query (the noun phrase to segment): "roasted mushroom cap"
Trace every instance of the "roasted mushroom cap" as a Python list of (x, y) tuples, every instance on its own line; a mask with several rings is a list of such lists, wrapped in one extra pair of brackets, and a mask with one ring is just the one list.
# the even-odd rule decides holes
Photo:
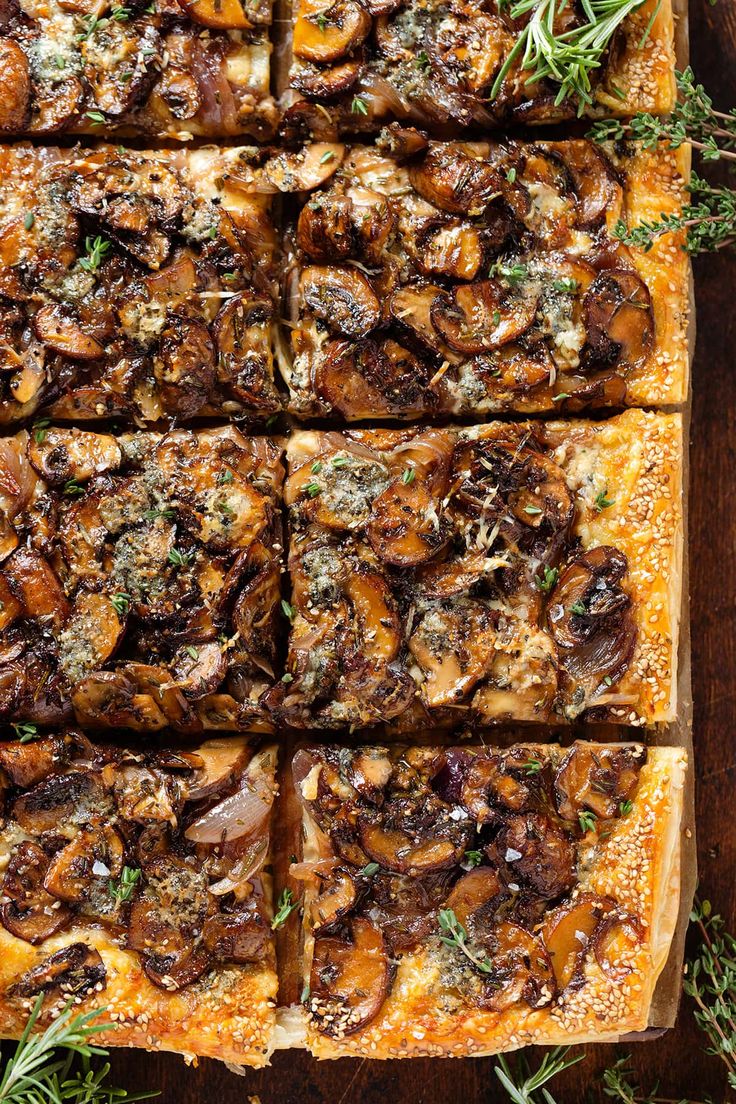
[(626, 558), (619, 550), (606, 546), (598, 546), (575, 559), (564, 571), (555, 589), (547, 614), (550, 631), (559, 651), (560, 662), (570, 681), (567, 709), (572, 716), (586, 708), (611, 685), (621, 678), (629, 663), (636, 640), (636, 628), (631, 612), (631, 598), (620, 585), (628, 566)]
[(615, 366), (619, 372), (632, 372), (646, 362), (654, 346), (654, 323), (650, 291), (636, 272), (624, 269), (609, 269), (600, 273), (592, 283), (584, 298), (583, 309), (587, 341), (582, 357), (584, 366), (596, 367)]
[(582, 982), (582, 972), (595, 932), (602, 920), (610, 914), (615, 907), (615, 903), (612, 899), (591, 894), (582, 894), (572, 902), (565, 904), (546, 918), (542, 933), (543, 941), (551, 959), (558, 988), (563, 991), (571, 984)]
[(300, 6), (294, 29), (293, 52), (299, 58), (322, 64), (335, 62), (353, 52), (366, 38), (371, 28), (371, 17), (357, 0), (336, 0), (327, 6), (312, 1)]
[(70, 998), (87, 996), (98, 992), (105, 987), (107, 979), (106, 967), (99, 953), (94, 947), (82, 942), (77, 942), (63, 948), (46, 957), (23, 975), (12, 989), (18, 995), (26, 998), (58, 989), (64, 995)]
[(505, 860), (515, 878), (532, 888), (535, 893), (546, 900), (554, 899), (573, 886), (575, 879), (575, 849), (571, 840), (560, 826), (542, 813), (529, 813), (510, 817), (504, 823), (496, 840), (499, 857)]
[(607, 819), (617, 816), (636, 789), (641, 768), (646, 760), (646, 748), (593, 748), (583, 743), (577, 743), (567, 754), (556, 772), (554, 786), (556, 807), (561, 817), (569, 821), (576, 821), (581, 812), (587, 809), (600, 819)]
[(469, 830), (467, 823), (450, 817), (449, 810), (436, 798), (428, 793), (417, 808), (409, 801), (399, 801), (383, 806), (380, 812), (362, 812), (358, 820), (360, 842), (365, 853), (385, 870), (414, 876), (447, 868), (459, 862), (468, 844)]
[(312, 1019), (324, 1034), (337, 1037), (344, 1037), (362, 1029), (378, 1015), (389, 989), (390, 971), (384, 941), (380, 931), (367, 920), (355, 918), (350, 925), (351, 942), (332, 937), (318, 937), (315, 941), (310, 980), (310, 993), (308, 1006)]
[(329, 874), (323, 883), (321, 891), (311, 905), (311, 914), (312, 928), (315, 933), (320, 933), (328, 929), (349, 912), (357, 902), (357, 891), (355, 881), (352, 875), (344, 868), (339, 868)]
[(259, 911), (251, 904), (246, 904), (242, 908), (232, 911), (216, 913), (205, 921), (202, 938), (204, 946), (214, 959), (221, 961), (231, 961), (240, 964), (261, 961), (268, 956), (270, 949), (270, 930)]
[(0, 921), (11, 934), (32, 944), (39, 944), (66, 925), (71, 916), (70, 910), (55, 899), (44, 887), (44, 881), (49, 865), (49, 858), (38, 845), (30, 841), (24, 841), (16, 847), (11, 855), (2, 885), (3, 902), (0, 906)]
[(555, 993), (555, 980), (549, 956), (542, 941), (526, 929), (514, 923), (503, 921), (495, 927), (488, 942), (488, 959), (491, 965), (491, 972), (484, 980), (483, 994), (480, 1001), (482, 1006), (500, 1013), (520, 1001), (524, 1001), (535, 1009), (550, 1003)]
[(17, 132), (24, 129), (27, 121), (31, 96), (31, 74), (27, 56), (18, 44), (10, 38), (2, 37), (0, 41), (0, 131), (9, 132)]
[(466, 696), (489, 672), (494, 654), (497, 618), (495, 612), (482, 603), (470, 600), (458, 599), (439, 603), (429, 610), (416, 626), (409, 641), (409, 649), (421, 668), (424, 678), (421, 688), (422, 699), (431, 707), (460, 704)]
[(417, 164), (410, 167), (409, 172), (412, 185), (421, 196), (429, 202), (449, 213), (474, 216), (482, 213), (488, 205), (504, 193), (506, 185), (499, 171), (485, 160), (474, 157), (466, 151), (454, 144), (436, 144), (431, 146), (425, 157)]
[(357, 269), (338, 266), (325, 267), (309, 266), (302, 271), (300, 279), (300, 291), (303, 302), (317, 318), (324, 322), (331, 331), (351, 337), (364, 337), (378, 324), (380, 317), (380, 304), (368, 280)]
[(495, 867), (483, 866), (471, 870), (463, 875), (455, 884), (443, 907), (453, 911), (458, 921), (471, 937), (478, 938), (488, 934), (491, 921), (499, 904), (508, 894)]
[(449, 345), (463, 354), (475, 354), (494, 349), (519, 337), (531, 326), (536, 314), (538, 297), (526, 292), (522, 294), (506, 289), (500, 281), (486, 280), (480, 282), (458, 286), (449, 294), (439, 295), (431, 306), (431, 322)]

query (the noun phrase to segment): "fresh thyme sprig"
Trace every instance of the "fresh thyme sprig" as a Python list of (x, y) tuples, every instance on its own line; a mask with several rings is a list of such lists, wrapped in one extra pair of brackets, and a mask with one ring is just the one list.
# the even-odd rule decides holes
[(684, 1098), (672, 1098), (658, 1095), (658, 1083), (655, 1083), (651, 1093), (644, 1093), (636, 1082), (633, 1071), (630, 1067), (630, 1055), (624, 1055), (602, 1073), (601, 1083), (604, 1096), (617, 1101), (621, 1104), (713, 1104), (711, 1097), (705, 1097), (701, 1102)]
[(467, 943), (467, 932), (452, 909), (440, 909), (438, 916), (440, 931), (439, 940), (447, 946), (460, 950), (477, 969), (487, 975), (493, 971), (493, 966), (486, 956), (479, 955), (470, 950)]
[(537, 1070), (532, 1072), (524, 1055), (517, 1060), (517, 1070), (513, 1071), (507, 1059), (503, 1055), (499, 1056), (499, 1063), (495, 1067), (495, 1073), (513, 1104), (537, 1104), (539, 1098), (534, 1095), (540, 1090), (545, 1104), (555, 1104), (554, 1098), (544, 1086), (560, 1073), (584, 1059), (584, 1052), (568, 1058), (570, 1047), (557, 1047), (545, 1054)]
[[(618, 120), (601, 120), (590, 129), (589, 136), (598, 142), (630, 140), (648, 149), (663, 143), (675, 150), (688, 141), (706, 162), (736, 161), (736, 108), (727, 113), (716, 110), (702, 85), (697, 83), (690, 67), (676, 75), (680, 98), (672, 114), (666, 117), (657, 117), (641, 111), (626, 122)], [(714, 186), (693, 171), (687, 186), (691, 200), (677, 213), (664, 213), (656, 220), (646, 220), (630, 228), (621, 220), (614, 229), (614, 235), (626, 244), (648, 251), (659, 237), (682, 230), (686, 232), (685, 249), (690, 253), (713, 252), (736, 243), (736, 191), (730, 188)]]
[[(110, 1068), (107, 1062), (95, 1071), (90, 1061), (93, 1056), (107, 1056), (107, 1050), (93, 1043), (94, 1036), (117, 1025), (99, 1020), (103, 1010), (97, 1009), (73, 1015), (73, 1006), (68, 1005), (43, 1032), (34, 1033), (43, 1002), (43, 993), (37, 999), (14, 1053), (0, 1072), (0, 1104), (113, 1104), (122, 1100), (128, 1104), (158, 1095), (150, 1092), (134, 1094), (104, 1084)], [(79, 1069), (73, 1068), (79, 1061)]]
[(721, 1058), (727, 1069), (728, 1085), (736, 1090), (736, 939), (726, 931), (723, 919), (713, 914), (710, 903), (705, 900), (701, 902), (696, 899), (690, 918), (699, 931), (700, 941), (696, 956), (688, 962), (683, 989), (696, 1003), (695, 1020), (710, 1042), (707, 1052)]
[[(517, 0), (509, 6), (509, 14), (515, 19), (529, 15), (528, 21), (520, 32), (516, 42), (498, 73), (490, 94), (490, 100), (495, 99), (506, 76), (519, 57), (522, 71), (528, 73), (525, 83), (535, 83), (547, 78), (560, 86), (554, 103), (558, 106), (567, 98), (577, 99), (579, 115), (593, 100), (592, 75), (600, 67), (613, 35), (626, 18), (642, 6), (645, 0), (580, 0), (587, 22), (560, 33), (555, 33), (555, 18), (566, 8), (568, 0)], [(646, 41), (658, 9), (657, 5), (640, 44)]]
[(271, 925), (272, 930), (275, 930), (283, 925), (294, 910), (298, 908), (298, 902), (293, 901), (293, 896), (290, 889), (286, 888), (282, 891), (277, 903), (277, 910), (274, 915)]

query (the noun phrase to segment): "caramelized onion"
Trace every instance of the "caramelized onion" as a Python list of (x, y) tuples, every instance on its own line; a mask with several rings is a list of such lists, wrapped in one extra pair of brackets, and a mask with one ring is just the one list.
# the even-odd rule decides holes
[(219, 843), (255, 835), (267, 822), (271, 805), (247, 783), (243, 787), (216, 805), (188, 827), (185, 833), (186, 838), (197, 843)]

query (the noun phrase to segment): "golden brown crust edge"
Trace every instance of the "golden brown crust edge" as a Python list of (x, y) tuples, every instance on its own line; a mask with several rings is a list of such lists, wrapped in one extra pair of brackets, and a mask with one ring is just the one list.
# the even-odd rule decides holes
[[(665, 963), (678, 915), (681, 820), (687, 756), (681, 748), (651, 748), (631, 812), (617, 823), (605, 848), (591, 866), (583, 888), (615, 896), (624, 907), (629, 906), (643, 919), (648, 936), (640, 947), (630, 973), (624, 980), (610, 980), (595, 964), (586, 968), (587, 984), (560, 1006), (498, 1013), (471, 1010), (461, 1015), (443, 1014), (438, 1005), (438, 973), (424, 953), (409, 954), (400, 961), (392, 990), (379, 1017), (361, 1032), (338, 1041), (325, 1037), (309, 1024), (303, 1009), (280, 1010), (279, 1045), (304, 1045), (317, 1058), (357, 1057), (383, 1059), (427, 1056), (446, 1057), (485, 1056), (526, 1046), (611, 1042), (630, 1032), (645, 1030), (655, 985)], [(313, 857), (317, 838), (309, 815), (304, 821), (305, 858)], [(306, 936), (303, 977), (309, 978), (311, 959), (311, 938)]]

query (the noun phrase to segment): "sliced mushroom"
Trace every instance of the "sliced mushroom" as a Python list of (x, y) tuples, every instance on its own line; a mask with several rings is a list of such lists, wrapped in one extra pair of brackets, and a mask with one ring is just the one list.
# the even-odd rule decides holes
[(459, 823), (451, 820), (444, 823), (434, 824), (431, 833), (424, 824), (413, 830), (409, 824), (404, 824), (400, 827), (386, 827), (383, 814), (364, 813), (359, 820), (360, 842), (365, 853), (385, 870), (415, 876), (449, 868), (459, 861), (467, 845), (468, 831)]
[(539, 297), (527, 291), (517, 292), (508, 289), (498, 280), (486, 280), (479, 282), (455, 287), (451, 293), (438, 295), (431, 306), (431, 321), (436, 329), (452, 348), (466, 354), (475, 354), (494, 349), (517, 338), (527, 331), (534, 321)]
[(190, 18), (196, 23), (210, 28), (224, 30), (249, 30), (253, 25), (240, 0), (178, 0), (183, 9)]
[(609, 980), (617, 984), (621, 983), (638, 968), (636, 956), (646, 941), (646, 932), (639, 918), (617, 909), (602, 918), (594, 931), (592, 938), (593, 951), (598, 965)]
[(378, 929), (366, 919), (354, 919), (351, 925), (351, 943), (332, 937), (320, 937), (315, 940), (310, 980), (310, 995), (308, 1005), (312, 1018), (322, 1033), (341, 1038), (363, 1029), (377, 1016), (388, 993), (390, 982), (390, 970), (383, 937)]
[(344, 769), (351, 784), (364, 799), (372, 803), (380, 804), (383, 796), (383, 792), (392, 775), (392, 765), (384, 749), (367, 747), (357, 750), (350, 758)]
[(482, 866), (465, 873), (455, 884), (443, 907), (453, 911), (458, 921), (472, 938), (487, 934), (494, 913), (500, 903), (508, 894), (496, 870), (489, 866)]
[(371, 17), (357, 0), (336, 0), (326, 7), (318, 1), (311, 0), (300, 5), (293, 32), (293, 52), (297, 57), (321, 64), (333, 62), (350, 54), (368, 37), (372, 24)]
[(32, 105), (32, 115), (29, 129), (32, 134), (54, 134), (65, 130), (77, 121), (84, 103), (85, 93), (81, 81), (74, 75), (59, 82), (43, 82), (39, 84)]
[(225, 676), (227, 669), (227, 662), (221, 646), (216, 642), (207, 642), (194, 645), (188, 645), (175, 654), (171, 662), (172, 675), (178, 686), (189, 700), (196, 700), (216, 690)]
[(572, 902), (565, 905), (547, 917), (542, 930), (542, 939), (551, 959), (558, 988), (563, 992), (569, 985), (581, 981), (582, 970), (588, 953), (590, 941), (602, 919), (614, 909), (615, 903), (612, 899), (588, 894), (582, 894)]
[(461, 599), (451, 603), (442, 603), (429, 610), (416, 626), (409, 641), (409, 649), (417, 661), (424, 675), (421, 691), (422, 700), (431, 708), (460, 704), (475, 685), (489, 672), (494, 655), (497, 615), (481, 603)]
[(166, 328), (162, 331), (160, 339), (160, 358), (155, 361), (154, 372), (163, 404), (168, 413), (187, 418), (194, 417), (209, 400), (214, 382), (216, 370), (214, 346), (207, 327), (202, 323), (177, 314), (169, 314)]
[(510, 817), (505, 821), (495, 843), (500, 857), (504, 858), (515, 878), (530, 886), (538, 895), (546, 900), (554, 899), (573, 886), (575, 881), (575, 849), (572, 841), (561, 827), (543, 813), (529, 813)]
[(379, 415), (408, 417), (423, 413), (434, 405), (434, 396), (427, 386), (429, 375), (427, 368), (411, 351), (390, 338), (380, 342), (369, 338), (354, 342), (339, 340), (331, 341), (324, 345), (314, 376), (314, 390), (332, 409), (351, 421), (363, 418), (374, 418)]
[(460, 801), (477, 823), (492, 822), (498, 814), (494, 806), (520, 813), (532, 805), (532, 780), (524, 771), (524, 765), (531, 757), (531, 753), (522, 753), (525, 757), (519, 765), (508, 756), (492, 755), (478, 755), (473, 758), (464, 777), (460, 794)]
[(60, 736), (44, 736), (27, 743), (16, 740), (0, 743), (0, 766), (14, 785), (24, 789), (32, 787), (47, 777), (65, 760), (65, 742)]
[(11, 855), (2, 885), (3, 902), (0, 906), (0, 920), (7, 931), (19, 938), (34, 945), (42, 942), (67, 924), (71, 916), (70, 910), (57, 902), (44, 888), (44, 880), (49, 864), (49, 858), (38, 845), (30, 841), (23, 841), (15, 847)]
[(638, 746), (626, 747), (593, 747), (584, 743), (576, 743), (567, 754), (556, 772), (554, 786), (556, 807), (561, 817), (569, 821), (576, 821), (580, 813), (586, 809), (593, 812), (598, 819), (609, 819), (620, 814), (622, 805), (629, 800), (637, 786), (641, 768), (646, 760), (646, 749)]
[(400, 621), (390, 589), (382, 576), (375, 572), (360, 570), (349, 575), (346, 584), (346, 594), (352, 606), (357, 631), (359, 635), (361, 652), (367, 658), (378, 665), (385, 666), (397, 657), (401, 644)]
[(96, 339), (85, 333), (68, 309), (63, 304), (51, 304), (41, 307), (34, 317), (33, 324), (36, 335), (43, 344), (70, 359), (89, 360), (98, 359), (104, 355), (104, 348)]
[(56, 830), (62, 825), (85, 823), (94, 815), (105, 811), (108, 806), (98, 778), (92, 772), (72, 771), (52, 775), (16, 798), (13, 804), (13, 817), (21, 827), (38, 835)]
[(28, 447), (28, 457), (34, 468), (47, 483), (55, 486), (62, 485), (69, 480), (86, 481), (96, 474), (117, 470), (121, 463), (121, 450), (117, 439), (110, 434), (89, 432), (78, 429), (65, 429), (51, 426), (42, 434), (31, 435)]
[(128, 727), (136, 731), (156, 731), (167, 727), (168, 718), (151, 695), (136, 692), (135, 684), (121, 671), (98, 672), (83, 679), (72, 689), (71, 698), (75, 714), (79, 722), (104, 727)]
[(176, 827), (184, 794), (178, 780), (168, 772), (149, 766), (125, 765), (115, 769), (113, 781), (114, 800), (119, 815), (125, 820), (144, 825), (166, 823)]
[(131, 905), (127, 946), (145, 955), (143, 963), (145, 973), (154, 984), (169, 991), (176, 991), (193, 982), (209, 968), (211, 960), (208, 952), (196, 941), (207, 916), (208, 903), (205, 874), (186, 862), (172, 856), (153, 859), (144, 869), (145, 885)]
[(123, 867), (124, 845), (120, 835), (109, 825), (99, 824), (80, 831), (73, 840), (53, 856), (44, 879), (44, 888), (57, 899), (72, 903), (81, 903), (90, 895), (95, 881), (106, 887), (110, 879), (118, 877)]
[(236, 911), (216, 913), (205, 921), (202, 936), (203, 945), (216, 961), (230, 961), (240, 964), (262, 961), (270, 955), (271, 935), (269, 928), (259, 911), (249, 903)]
[[(23, 612), (23, 606), (13, 594), (4, 576), (0, 574), (0, 632), (4, 632)], [(16, 540), (9, 540), (10, 550), (17, 546), (18, 541), (15, 530), (11, 530)]]
[(629, 664), (636, 638), (636, 627), (631, 614), (631, 598), (620, 585), (628, 567), (626, 557), (616, 548), (599, 546), (574, 559), (560, 577), (547, 612), (550, 631), (559, 651), (560, 662), (572, 685), (568, 710), (576, 713), (588, 707), (596, 695), (622, 677)]
[(302, 271), (300, 278), (300, 293), (302, 301), (313, 314), (327, 325), (331, 331), (351, 337), (365, 337), (380, 321), (380, 304), (368, 280), (357, 269), (338, 266), (323, 267), (310, 265)]
[(632, 372), (644, 364), (652, 352), (655, 335), (650, 290), (636, 272), (623, 269), (608, 269), (599, 274), (588, 289), (583, 302), (584, 321), (588, 343), (583, 351), (583, 363), (598, 366), (616, 366), (620, 371)]
[(300, 212), (297, 228), (297, 240), (300, 247), (310, 258), (320, 262), (339, 260), (349, 257), (354, 246), (354, 229), (352, 217), (352, 203), (348, 197), (333, 191), (329, 191), (307, 202)]
[(357, 890), (355, 882), (351, 874), (345, 868), (339, 868), (329, 874), (323, 883), (319, 896), (312, 902), (310, 910), (312, 929), (316, 935), (328, 929), (347, 914), (353, 907), (357, 900)]
[(462, 91), (480, 94), (486, 91), (514, 43), (513, 38), (499, 15), (483, 13), (473, 5), (463, 5), (457, 14), (448, 12), (445, 17), (438, 21), (433, 33), (429, 36), (427, 50), (430, 60), (437, 68), (445, 80)]
[(499, 171), (488, 162), (475, 157), (454, 143), (441, 144), (432, 144), (423, 160), (409, 168), (411, 184), (424, 199), (449, 213), (475, 216), (481, 214), (490, 203), (504, 194), (505, 186)]
[(214, 333), (217, 345), (217, 375), (219, 382), (227, 385), (238, 398), (252, 408), (264, 411), (274, 411), (280, 409), (280, 400), (272, 385), (272, 326), (273, 304), (265, 298), (256, 298), (244, 292), (231, 298), (220, 310), (214, 324)]
[(301, 62), (292, 79), (291, 84), (305, 95), (321, 101), (337, 98), (345, 94), (357, 84), (364, 70), (362, 58), (358, 56), (325, 68), (309, 62)]
[(284, 150), (269, 156), (264, 165), (240, 165), (228, 174), (228, 183), (234, 188), (242, 190), (249, 194), (308, 191), (316, 189), (336, 173), (344, 158), (345, 148), (342, 144), (327, 142), (314, 142), (306, 145), (298, 151)]
[(479, 229), (472, 225), (454, 220), (452, 223), (432, 225), (418, 236), (417, 245), (418, 252), (417, 261), (422, 272), (427, 275), (439, 275), (458, 280), (474, 280), (482, 263), (484, 255), (483, 241)]
[(533, 1008), (539, 1008), (551, 1002), (555, 993), (555, 979), (549, 957), (541, 940), (519, 925), (504, 921), (495, 928), (489, 944), (489, 957), (493, 970), (484, 981), (484, 991), (480, 1002), (482, 1006), (497, 1012), (501, 1012), (523, 1000)]
[(7, 132), (18, 132), (25, 129), (28, 118), (31, 96), (31, 77), (29, 63), (26, 54), (16, 42), (3, 36), (0, 40), (0, 130)]
[(70, 684), (74, 685), (89, 674), (99, 669), (117, 650), (125, 631), (125, 617), (119, 613), (108, 595), (83, 591), (77, 595), (68, 619), (59, 637), (59, 665)]
[(163, 46), (157, 30), (153, 23), (131, 25), (130, 21), (110, 19), (101, 31), (84, 36), (80, 49), (84, 60), (84, 77), (96, 108), (114, 121), (129, 112), (148, 95), (156, 80), (157, 74), (156, 61), (160, 62)]
[(620, 187), (617, 183), (610, 165), (598, 146), (591, 142), (582, 140), (570, 140), (562, 142), (546, 144), (545, 148), (557, 152), (571, 176), (578, 203), (578, 225), (584, 228), (592, 227), (604, 220), (607, 214), (620, 200)]
[(22, 603), (27, 616), (39, 620), (48, 622), (55, 632), (59, 631), (69, 612), (69, 605), (58, 577), (46, 560), (32, 548), (20, 546), (4, 564), (3, 571), (6, 580), (15, 594)]
[(188, 799), (194, 801), (221, 796), (233, 787), (241, 777), (251, 756), (251, 746), (247, 737), (237, 735), (224, 738), (210, 739), (196, 748), (197, 763), (194, 776), (188, 788)]
[(107, 971), (99, 952), (84, 942), (77, 942), (64, 947), (43, 959), (23, 975), (16, 984), (13, 991), (21, 997), (28, 998), (43, 992), (58, 990), (67, 998), (80, 997), (96, 994), (106, 986)]

